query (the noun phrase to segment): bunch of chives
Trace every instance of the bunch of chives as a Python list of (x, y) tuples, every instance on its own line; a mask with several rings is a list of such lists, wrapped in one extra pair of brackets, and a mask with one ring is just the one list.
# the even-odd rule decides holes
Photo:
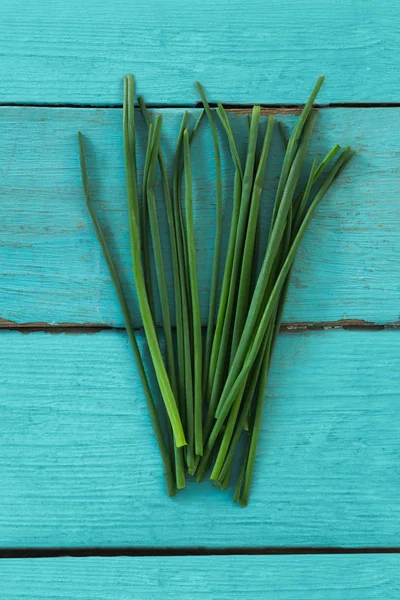
[[(285, 152), (274, 202), (268, 238), (259, 270), (257, 265), (260, 254), (260, 209), (272, 139), (275, 126), (273, 116), (269, 116), (262, 132), (259, 106), (254, 107), (250, 116), (246, 159), (242, 162), (227, 113), (221, 104), (212, 112), (201, 84), (196, 83), (204, 108), (191, 132), (188, 127), (189, 115), (184, 111), (177, 141), (172, 175), (168, 173), (161, 147), (162, 118), (159, 114), (153, 121), (142, 98), (138, 98), (142, 115), (149, 129), (141, 191), (138, 184), (134, 96), (134, 78), (130, 75), (124, 79), (123, 126), (129, 226), (133, 274), (144, 331), (168, 422), (166, 441), (133, 330), (129, 309), (109, 250), (91, 201), (82, 138), (79, 134), (82, 179), (87, 205), (115, 287), (143, 387), (153, 427), (163, 462), (168, 495), (185, 486), (186, 471), (200, 482), (209, 468), (213, 482), (225, 490), (230, 484), (232, 469), (240, 447), (239, 441), (244, 436), (246, 441), (233, 498), (244, 507), (248, 502), (262, 417), (267, 379), (295, 257), (309, 223), (320, 201), (353, 154), (349, 146), (340, 152), (340, 146), (335, 145), (322, 160), (315, 156), (304, 187), (302, 183), (308, 150), (316, 118), (312, 107), (324, 79), (319, 78), (289, 138), (281, 131)], [(197, 277), (195, 225), (193, 215), (193, 183), (191, 145), (205, 112), (213, 139), (216, 182), (216, 225), (214, 253), (205, 344), (203, 340)], [(223, 262), (221, 254), (223, 211), (223, 188), (220, 141), (217, 123), (227, 139), (235, 171), (228, 247)], [(176, 324), (173, 332), (164, 265), (167, 250), (171, 256)], [(157, 206), (159, 202), (165, 202), (170, 244), (166, 247), (160, 235)], [(165, 353), (161, 348), (155, 321), (154, 300), (156, 293), (160, 301)], [(156, 198), (157, 164), (163, 184), (163, 200)], [(152, 289), (151, 264), (155, 267), (157, 287)]]

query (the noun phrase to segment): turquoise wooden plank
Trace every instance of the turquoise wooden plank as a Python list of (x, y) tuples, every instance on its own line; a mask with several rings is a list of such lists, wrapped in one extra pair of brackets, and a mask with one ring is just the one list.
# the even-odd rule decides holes
[(0, 499), (0, 547), (37, 547), (202, 546), (211, 547), (316, 546), (377, 547), (398, 545), (400, 532), (400, 435), (398, 374), (400, 367), (399, 331), (375, 332), (326, 331), (280, 335), (274, 359), (250, 503), (245, 510), (232, 503), (232, 495), (213, 488), (207, 480), (201, 487), (193, 482), (172, 500), (166, 496), (160, 462), (137, 374), (124, 332), (108, 331), (90, 335), (1, 332), (0, 454), (1, 474)]
[[(81, 128), (87, 139), (88, 155), (93, 191), (130, 300), (136, 326), (141, 324), (133, 296), (128, 241), (120, 110), (89, 109), (2, 108), (0, 112), (1, 143), (0, 148), (1, 181), (0, 226), (1, 253), (0, 268), (1, 277), (0, 318), (20, 323), (38, 321), (56, 323), (101, 323), (120, 326), (122, 321), (112, 286), (87, 213), (81, 189), (76, 133)], [(385, 323), (399, 320), (400, 280), (400, 211), (398, 197), (400, 186), (397, 132), (400, 126), (400, 109), (327, 109), (320, 111), (312, 152), (322, 154), (336, 142), (351, 143), (359, 153), (322, 203), (301, 248), (296, 264), (285, 314), (285, 321), (329, 321), (352, 318)], [(215, 216), (213, 150), (208, 128), (202, 127), (194, 147), (195, 181), (195, 222), (197, 229), (198, 268), (202, 318), (206, 322), (211, 272)], [(264, 238), (268, 227), (268, 210), (277, 182), (277, 175), (282, 154), (280, 139), (276, 133), (267, 175), (263, 231)], [(233, 176), (228, 150), (225, 145), (223, 151), (225, 217), (223, 242), (227, 240)], [(164, 148), (172, 154), (182, 110), (161, 110), (164, 117)], [(247, 128), (244, 115), (231, 118), (243, 153)], [(161, 195), (159, 203), (162, 234), (166, 239), (166, 222)], [(139, 148), (143, 150), (145, 132), (142, 124), (139, 128)], [(295, 116), (287, 115), (281, 118), (290, 127)], [(167, 280), (172, 287), (170, 263), (167, 259)]]
[(167, 600), (243, 600), (249, 598), (253, 600), (361, 600), (397, 600), (400, 592), (400, 559), (399, 555), (363, 554), (358, 555), (284, 556), (224, 556), (202, 557), (107, 557), (4, 560), (0, 562), (0, 593), (5, 600), (26, 600), (28, 592), (30, 600), (54, 599), (61, 600), (134, 600), (153, 600), (158, 597)]
[(398, 73), (400, 65), (399, 46), (400, 6), (388, 0), (340, 0), (328, 5), (324, 0), (270, 0), (267, 4), (262, 0), (205, 0), (198, 5), (180, 0), (172, 2), (138, 0), (134, 3), (124, 0), (109, 3), (105, 0), (70, 1), (54, 0), (46, 4), (46, 11), (38, 0), (26, 0), (23, 11), (11, 0), (3, 0), (0, 28), (0, 102), (43, 103), (77, 103), (100, 104), (121, 103), (122, 92), (121, 79), (126, 72), (135, 72), (140, 90), (154, 104), (192, 104), (198, 100), (193, 84), (198, 78), (207, 86), (212, 100), (237, 103), (302, 103), (318, 75), (325, 74), (329, 80), (321, 96), (321, 102), (399, 102)]

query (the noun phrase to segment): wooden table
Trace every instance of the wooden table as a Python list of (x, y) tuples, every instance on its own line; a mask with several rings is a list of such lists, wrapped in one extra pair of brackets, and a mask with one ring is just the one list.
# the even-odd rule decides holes
[[(71, 1), (2, 0), (0, 28), (0, 270), (1, 276), (0, 471), (0, 597), (9, 600), (69, 599), (280, 600), (398, 599), (400, 592), (400, 199), (400, 125), (399, 54), (400, 5), (386, 0), (279, 0), (203, 0)], [(247, 105), (262, 103), (290, 128), (318, 75), (326, 74), (312, 151), (322, 153), (336, 142), (353, 145), (358, 155), (320, 206), (299, 253), (273, 364), (250, 506), (242, 510), (208, 484), (192, 484), (174, 499), (165, 497), (160, 461), (113, 289), (85, 208), (81, 187), (76, 132), (81, 129), (87, 139), (89, 171), (96, 200), (133, 309), (135, 302), (130, 272), (121, 125), (122, 76), (130, 71), (136, 74), (139, 93), (164, 117), (164, 147), (172, 149), (184, 106), (194, 119), (198, 113), (194, 80), (202, 81), (211, 100), (232, 105), (232, 124), (244, 146)], [(212, 142), (204, 128), (196, 143), (195, 204), (202, 317), (206, 320), (215, 209)], [(267, 177), (266, 207), (270, 201), (282, 153), (276, 134)], [(226, 147), (223, 154), (227, 214), (233, 173)], [(140, 126), (138, 147), (143, 149), (145, 128)]]

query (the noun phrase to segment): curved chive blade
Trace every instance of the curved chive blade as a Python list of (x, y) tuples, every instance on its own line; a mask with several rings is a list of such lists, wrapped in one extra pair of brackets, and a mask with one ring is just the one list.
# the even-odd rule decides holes
[[(158, 154), (158, 158), (163, 184), (166, 207), (170, 241), (174, 287), (175, 310), (176, 318), (177, 350), (177, 360), (178, 366), (177, 381), (173, 389), (175, 395), (177, 396), (180, 413), (184, 428), (186, 429), (186, 404), (185, 397), (184, 360), (185, 353), (184, 348), (184, 333), (180, 281), (180, 275), (178, 255), (177, 230), (169, 183), (167, 170), (163, 154), (160, 147)], [(178, 490), (185, 487), (185, 480), (183, 470), (183, 455), (181, 449), (175, 448), (175, 464)], [(147, 108), (143, 99), (139, 96), (138, 100), (143, 116), (149, 129), (153, 127), (150, 113)]]
[(216, 229), (214, 247), (214, 255), (212, 273), (208, 320), (204, 361), (203, 388), (206, 388), (213, 336), (215, 325), (215, 315), (217, 304), (217, 298), (221, 252), (223, 209), (222, 184), (222, 176), (220, 154), (219, 144), (217, 131), (213, 117), (203, 88), (199, 82), (196, 82), (196, 86), (199, 92), (210, 126), (213, 138), (216, 172)]
[(136, 340), (126, 299), (110, 252), (107, 243), (96, 214), (90, 199), (90, 192), (85, 158), (83, 137), (80, 131), (78, 135), (81, 172), (83, 188), (87, 207), (110, 274), (121, 309), (127, 334), (138, 370), (140, 379), (142, 384), (151, 421), (160, 452), (164, 467), (167, 490), (169, 496), (175, 495), (176, 490), (171, 462), (168, 453), (168, 449), (164, 437), (154, 401), (151, 393), (140, 352)]
[[(178, 393), (179, 405), (183, 422), (186, 423), (186, 408), (184, 400), (184, 380), (181, 379), (180, 374), (183, 370), (183, 359), (184, 355), (183, 344), (183, 333), (180, 277), (178, 257), (178, 249), (177, 245), (175, 216), (172, 202), (167, 170), (163, 154), (160, 147), (158, 156), (159, 164), (162, 177), (170, 239), (171, 253), (173, 272), (177, 336), (178, 358), (178, 380), (179, 388)], [(143, 98), (139, 97), (138, 100), (143, 116), (150, 131), (153, 127), (150, 114), (144, 102)], [(145, 178), (147, 181), (146, 172), (145, 168)]]
[(297, 150), (297, 146), (302, 132), (311, 112), (312, 106), (324, 81), (325, 77), (319, 76), (313, 90), (310, 95), (296, 124), (288, 141), (283, 164), (281, 170), (279, 182), (271, 222), (271, 229), (274, 224), (277, 210), (278, 211), (291, 167)]
[(328, 165), (338, 153), (340, 151), (341, 147), (340, 145), (336, 144), (327, 154), (324, 159), (323, 159), (316, 172), (314, 181), (316, 181), (317, 180)]
[(304, 191), (295, 202), (295, 215), (293, 228), (296, 232), (304, 215), (308, 202), (312, 187), (316, 182), (327, 167), (331, 163), (333, 159), (340, 150), (340, 145), (335, 145), (327, 154), (318, 166), (319, 161), (317, 156), (314, 160), (306, 186)]
[[(126, 139), (125, 148), (125, 160), (129, 162), (129, 171), (126, 172), (126, 179), (128, 191), (128, 199), (131, 205), (131, 210), (134, 211), (136, 222), (140, 223), (139, 214), (139, 203), (137, 177), (136, 162), (136, 138), (135, 134), (134, 93), (135, 86), (133, 75), (129, 75), (124, 78), (124, 108), (123, 117), (124, 139)], [(140, 230), (136, 233), (140, 237)]]
[(147, 181), (149, 168), (150, 164), (151, 152), (153, 144), (153, 132), (154, 128), (152, 124), (149, 129), (145, 159), (143, 180), (142, 201), (141, 224), (141, 235), (143, 255), (143, 262), (146, 287), (153, 319), (155, 321), (155, 315), (152, 285), (150, 259), (148, 233), (148, 222), (147, 215), (148, 211), (147, 200)]
[(182, 315), (182, 343), (179, 366), (179, 381), (186, 407), (187, 446), (186, 451), (186, 462), (190, 473), (195, 464), (194, 439), (194, 416), (192, 360), (186, 360), (192, 355), (189, 317), (190, 309), (188, 286), (186, 239), (181, 206), (181, 187), (180, 183), (181, 163), (181, 153), (183, 142), (183, 135), (186, 128), (189, 113), (185, 111), (183, 115), (176, 147), (173, 177), (173, 210), (175, 223), (178, 261), (179, 284)]
[[(226, 311), (228, 299), (235, 248), (237, 230), (240, 208), (242, 189), (242, 168), (233, 134), (227, 117), (222, 105), (218, 106), (217, 113), (226, 132), (233, 162), (235, 167), (233, 206), (227, 252), (223, 276), (216, 324), (213, 339), (205, 392), (207, 404), (209, 404), (215, 377)], [(210, 423), (213, 416), (209, 415)]]
[[(256, 262), (260, 221), (259, 208), (273, 126), (273, 117), (268, 119), (261, 155), (256, 154), (260, 108), (254, 107), (249, 123), (249, 141), (245, 169), (243, 170), (227, 114), (220, 103), (216, 111), (227, 138), (235, 170), (232, 219), (219, 299), (218, 294), (222, 222), (222, 178), (220, 148), (214, 119), (201, 85), (196, 84), (205, 107), (190, 135), (187, 127), (188, 113), (184, 113), (176, 151), (171, 195), (166, 164), (160, 148), (161, 116), (153, 122), (142, 99), (138, 100), (149, 129), (143, 181), (143, 205), (140, 209), (137, 179), (133, 76), (127, 76), (124, 81), (123, 125), (132, 266), (143, 325), (161, 393), (169, 417), (175, 462), (171, 463), (133, 331), (128, 308), (107, 246), (89, 199), (89, 191), (81, 135), (79, 140), (83, 183), (86, 201), (115, 286), (142, 381), (153, 425), (163, 458), (169, 495), (185, 485), (184, 457), (189, 471), (201, 482), (215, 447), (216, 453), (211, 475), (213, 484), (227, 490), (231, 476), (234, 456), (243, 429), (249, 429), (248, 441), (234, 496), (244, 506), (248, 502), (264, 403), (264, 390), (297, 249), (318, 204), (337, 176), (354, 154), (347, 147), (331, 167), (340, 147), (335, 145), (321, 162), (314, 160), (305, 188), (299, 193), (297, 189), (303, 169), (316, 115), (311, 108), (324, 78), (319, 78), (289, 138), (279, 122), (285, 153), (275, 198), (269, 236), (259, 274)], [(206, 343), (203, 357), (199, 300), (197, 282), (190, 146), (204, 114), (207, 115), (213, 139), (216, 165), (216, 233)], [(177, 371), (158, 219), (155, 182), (157, 160), (162, 175), (170, 240), (174, 285), (177, 331)], [(163, 327), (165, 332), (166, 364), (162, 356), (156, 331), (151, 282), (148, 228), (151, 235)], [(207, 419), (202, 423), (202, 403), (208, 403)], [(331, 169), (320, 184), (320, 178), (329, 165)], [(186, 428), (189, 443), (183, 450)], [(182, 178), (185, 183), (182, 199)]]
[[(181, 203), (181, 182), (183, 171), (183, 161), (181, 157), (184, 131), (187, 125), (188, 112), (184, 111), (176, 148), (173, 181), (173, 205), (176, 222), (176, 230), (179, 253), (179, 262), (180, 276), (182, 277), (181, 286), (183, 332), (183, 363), (180, 374), (183, 376), (184, 394), (187, 410), (187, 423), (188, 445), (186, 451), (186, 460), (189, 474), (194, 474), (199, 460), (195, 455), (194, 442), (194, 398), (192, 361), (184, 358), (192, 356), (192, 333), (190, 325), (190, 316), (192, 309), (189, 282), (189, 275), (187, 242)], [(200, 126), (205, 111), (202, 110), (189, 137), (189, 146), (193, 142)]]
[[(173, 269), (175, 303), (177, 330), (180, 331), (181, 327), (181, 313), (180, 290), (178, 254), (175, 217), (172, 202), (167, 170), (165, 160), (160, 147), (158, 155), (159, 164), (163, 183), (163, 187), (166, 206), (168, 224), (171, 250), (172, 265)], [(150, 113), (145, 104), (143, 98), (139, 97), (138, 100), (142, 114), (150, 131), (153, 127)], [(146, 170), (145, 168), (145, 180), (146, 178)]]
[(129, 76), (125, 80), (125, 88), (123, 114), (123, 125), (128, 206), (128, 215), (132, 261), (132, 265), (140, 311), (159, 386), (174, 433), (175, 441), (177, 446), (182, 446), (186, 444), (185, 436), (176, 402), (164, 364), (149, 303), (141, 259), (139, 216), (137, 192), (136, 172), (134, 168), (134, 144), (132, 138), (132, 116), (134, 112), (132, 87), (133, 83), (133, 77)]
[(156, 166), (160, 145), (162, 118), (161, 116), (157, 116), (154, 128), (154, 133), (152, 143), (151, 158), (150, 158), (146, 184), (147, 200), (151, 233), (156, 266), (156, 272), (161, 305), (161, 309), (165, 341), (168, 370), (172, 389), (176, 395), (176, 383), (175, 362), (172, 335), (169, 305), (162, 248), (158, 222), (155, 193)]
[[(243, 171), (241, 162), (231, 127), (229, 121), (227, 114), (222, 104), (218, 103), (217, 113), (224, 128), (227, 136), (230, 149), (235, 168), (239, 173), (241, 179), (243, 179)], [(249, 131), (251, 124), (251, 118), (250, 116)]]
[(195, 449), (196, 455), (201, 456), (203, 452), (202, 408), (203, 397), (202, 392), (202, 337), (200, 309), (197, 280), (196, 258), (194, 234), (192, 180), (189, 139), (189, 132), (185, 128), (184, 135), (184, 162), (185, 184), (185, 205), (187, 238), (189, 273), (191, 295), (192, 315), (193, 345), (194, 387), (194, 417)]
[(309, 176), (307, 182), (306, 187), (304, 191), (298, 199), (298, 202), (295, 203), (295, 213), (293, 227), (294, 230), (297, 231), (300, 224), (301, 220), (304, 215), (304, 211), (307, 205), (308, 201), (311, 191), (311, 189), (315, 181), (315, 177), (317, 172), (319, 159), (316, 157), (313, 162)]
[[(160, 148), (162, 117), (157, 115), (151, 142), (152, 144), (146, 177), (146, 197), (148, 208), (150, 227), (155, 260), (158, 289), (160, 300), (165, 343), (166, 349), (167, 368), (172, 390), (176, 398), (177, 395), (177, 388), (174, 351), (168, 297), (164, 266), (163, 254), (159, 230), (155, 194), (156, 166)], [(175, 447), (175, 465), (178, 490), (185, 487), (185, 480), (182, 449)]]

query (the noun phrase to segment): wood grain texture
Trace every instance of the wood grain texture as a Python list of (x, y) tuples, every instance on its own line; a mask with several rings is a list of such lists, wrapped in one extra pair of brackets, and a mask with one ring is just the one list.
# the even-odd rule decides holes
[(280, 335), (274, 358), (249, 508), (243, 509), (232, 503), (232, 490), (226, 494), (206, 483), (200, 486), (194, 483), (173, 499), (168, 499), (164, 489), (161, 466), (139, 381), (125, 334), (113, 331), (89, 335), (25, 334), (3, 331), (1, 335), (0, 452), (1, 475), (0, 498), (0, 546), (5, 548), (32, 547), (138, 547), (191, 546), (222, 547), (308, 546), (385, 547), (398, 545), (400, 533), (400, 435), (398, 374), (400, 367), (399, 333), (395, 331), (365, 332), (327, 331)]
[(106, 0), (69, 1), (55, 0), (46, 3), (46, 11), (38, 0), (25, 0), (22, 8), (12, 0), (3, 0), (0, 27), (0, 102), (41, 103), (76, 103), (99, 104), (121, 103), (123, 75), (130, 71), (136, 74), (140, 90), (150, 102), (158, 104), (194, 104), (198, 99), (194, 87), (195, 80), (199, 78), (207, 88), (212, 100), (237, 103), (303, 103), (314, 81), (319, 74), (327, 75), (327, 84), (321, 95), (321, 102), (399, 102), (398, 70), (400, 66), (399, 51), (400, 5), (388, 0), (338, 0), (327, 7), (326, 0), (270, 0), (266, 3), (262, 0), (205, 0), (199, 3), (176, 0), (167, 3), (162, 0), (118, 0), (111, 3)]
[[(101, 216), (133, 310), (135, 326), (141, 323), (134, 298), (129, 256), (120, 109), (92, 109), (2, 108), (0, 112), (2, 139), (0, 146), (0, 278), (0, 318), (20, 323), (32, 322), (121, 325), (122, 320), (111, 283), (85, 205), (81, 188), (76, 133), (79, 128), (86, 135), (90, 177), (97, 208)], [(323, 201), (299, 252), (285, 314), (285, 322), (355, 319), (384, 323), (400, 320), (400, 206), (397, 193), (400, 187), (398, 131), (400, 126), (400, 109), (326, 109), (320, 111), (311, 152), (322, 154), (336, 142), (352, 143), (358, 154)], [(198, 272), (203, 324), (207, 317), (215, 218), (214, 160), (208, 127), (203, 126), (194, 145), (195, 215)], [(276, 131), (268, 168), (263, 219), (263, 237), (268, 229), (269, 210), (282, 156), (282, 146)], [(224, 193), (224, 245), (227, 239), (233, 177), (228, 149), (223, 145)], [(164, 118), (164, 148), (171, 156), (182, 112), (176, 109), (161, 110)], [(230, 117), (243, 154), (247, 128), (244, 116)], [(158, 204), (163, 240), (167, 235), (162, 194)], [(139, 148), (143, 154), (145, 132), (142, 123), (139, 129)], [(282, 119), (289, 128), (297, 118), (286, 114)], [(171, 264), (167, 256), (167, 281), (172, 288)]]
[(153, 600), (158, 597), (168, 600), (314, 600), (396, 600), (400, 592), (400, 557), (396, 555), (365, 555), (329, 556), (230, 556), (204, 557), (164, 557), (70, 558), (11, 560), (3, 560), (0, 564), (0, 594), (6, 600), (25, 600), (29, 589), (29, 600), (116, 600)]

